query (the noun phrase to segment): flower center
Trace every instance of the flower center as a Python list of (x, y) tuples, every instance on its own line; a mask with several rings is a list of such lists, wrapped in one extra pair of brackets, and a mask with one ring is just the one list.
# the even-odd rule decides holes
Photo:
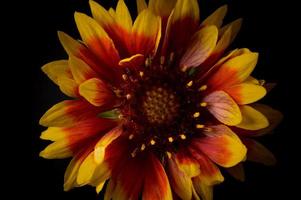
[(174, 118), (176, 118), (179, 112), (179, 101), (174, 91), (167, 87), (163, 86), (154, 86), (145, 92), (142, 98), (142, 111), (149, 122), (150, 123), (156, 125), (168, 124), (173, 121)]

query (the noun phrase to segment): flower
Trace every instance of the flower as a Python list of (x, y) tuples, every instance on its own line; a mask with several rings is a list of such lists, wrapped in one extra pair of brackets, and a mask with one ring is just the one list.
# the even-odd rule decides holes
[(73, 157), (65, 173), (64, 189), (69, 190), (74, 187), (92, 184), (99, 193), (106, 183), (105, 199), (138, 199), (141, 195), (143, 200), (194, 199), (212, 199), (212, 190), (214, 185), (221, 183), (224, 179), (219, 167), (226, 168), (229, 173), (240, 180), (244, 179), (242, 163), (247, 159), (269, 165), (275, 163), (275, 158), (267, 149), (251, 138), (269, 133), (281, 120), (281, 113), (267, 106), (255, 103), (266, 95), (269, 85), (250, 76), (258, 61), (258, 54), (244, 48), (225, 53), (239, 31), (242, 20), (238, 19), (222, 27), (222, 22), (228, 8), (224, 5), (203, 21), (199, 23), (199, 9), (197, 0), (172, 0), (168, 1), (150, 0), (148, 6), (144, 0), (137, 0), (138, 16), (134, 23), (123, 0), (119, 0), (116, 9), (107, 10), (95, 2), (89, 1), (93, 18), (81, 13), (75, 12), (75, 19), (82, 41), (77, 41), (63, 32), (58, 32), (59, 38), (70, 59), (50, 62), (41, 68), (54, 83), (58, 85), (63, 93), (72, 98), (59, 103), (50, 108), (40, 120), (40, 124), (49, 128), (41, 134), (41, 139), (54, 141), (41, 152), (40, 156), (50, 159)]

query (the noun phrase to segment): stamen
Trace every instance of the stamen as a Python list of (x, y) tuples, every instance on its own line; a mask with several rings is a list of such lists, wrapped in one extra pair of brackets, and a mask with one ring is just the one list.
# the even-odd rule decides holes
[(187, 87), (191, 87), (193, 85), (193, 81), (191, 81), (187, 83)]
[(129, 135), (128, 139), (129, 137), (129, 140), (132, 140), (134, 138), (134, 134), (130, 134), (132, 135)]
[(146, 145), (144, 144), (142, 144), (140, 149), (142, 150), (140, 151), (144, 151), (146, 147)]
[(172, 155), (171, 153), (167, 151), (166, 153), (169, 159), (171, 159)]
[(145, 66), (148, 67), (151, 65), (151, 59), (149, 58), (148, 57), (145, 61)]
[(173, 51), (170, 55), (169, 60), (169, 62), (173, 62), (174, 60), (175, 53)]
[(201, 113), (198, 112), (194, 113), (193, 117), (196, 118), (197, 118), (201, 115), (199, 114)]
[(144, 72), (142, 71), (140, 71), (139, 74), (141, 78), (144, 76)]
[(123, 73), (122, 78), (125, 82), (128, 78), (129, 77), (125, 74), (124, 75)]
[(205, 127), (205, 126), (201, 124), (197, 124), (196, 127), (197, 129), (201, 129)]
[(131, 154), (132, 157), (134, 158), (136, 156), (137, 152), (137, 147)]
[(165, 61), (165, 56), (161, 56), (160, 59), (160, 64), (163, 65), (164, 65)]
[(200, 104), (201, 107), (206, 107), (207, 105), (207, 103), (205, 102), (203, 102), (201, 103)]
[(212, 128), (208, 127), (204, 128), (204, 131), (209, 132), (213, 131), (212, 130)]
[(181, 134), (180, 137), (183, 141), (184, 140), (186, 139), (186, 135), (185, 134)]
[(199, 90), (200, 91), (204, 91), (208, 88), (207, 85), (204, 85), (200, 87)]
[(150, 142), (150, 143), (152, 146), (156, 144), (156, 142), (153, 138)]
[(127, 100), (130, 100), (132, 96), (129, 94), (126, 95)]
[(171, 144), (174, 140), (173, 137), (169, 137), (168, 140)]
[(264, 80), (259, 80), (259, 85), (261, 86), (265, 85), (266, 81)]

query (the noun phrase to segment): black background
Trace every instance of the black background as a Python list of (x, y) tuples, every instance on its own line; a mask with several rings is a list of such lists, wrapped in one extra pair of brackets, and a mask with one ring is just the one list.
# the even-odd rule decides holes
[[(5, 116), (9, 123), (3, 122), (4, 134), (11, 136), (9, 140), (3, 140), (5, 165), (13, 172), (4, 171), (3, 176), (9, 175), (5, 185), (10, 196), (5, 199), (14, 199), (18, 196), (31, 199), (102, 199), (101, 195), (97, 196), (93, 188), (87, 186), (67, 192), (63, 192), (63, 176), (69, 160), (44, 160), (37, 155), (48, 143), (39, 139), (40, 132), (45, 129), (38, 125), (38, 121), (44, 112), (54, 104), (66, 98), (61, 93), (57, 87), (39, 70), (43, 64), (54, 60), (68, 58), (58, 40), (56, 31), (61, 30), (77, 38), (79, 37), (73, 18), (74, 11), (89, 13), (88, 0), (51, 0), (39, 1), (27, 0), (3, 7), (4, 12), (10, 13), (2, 17), (3, 32), (8, 35), (2, 38), (4, 43), (8, 43), (3, 59), (3, 67), (10, 69), (10, 73), (3, 73), (2, 78), (5, 82), (1, 90), (6, 96), (3, 111), (8, 108), (9, 112)], [(225, 175), (226, 181), (215, 188), (215, 200), (236, 199), (243, 200), (254, 199), (258, 200), (269, 199), (299, 199), (292, 196), (298, 185), (298, 165), (299, 159), (298, 152), (298, 136), (299, 132), (293, 120), (296, 116), (299, 101), (297, 97), (298, 91), (293, 76), (298, 73), (296, 69), (300, 67), (298, 45), (297, 19), (300, 14), (294, 11), (295, 6), (289, 1), (255, 0), (201, 0), (200, 5), (202, 19), (220, 6), (226, 3), (229, 5), (229, 11), (225, 22), (229, 22), (239, 17), (244, 17), (243, 28), (231, 48), (244, 47), (260, 52), (260, 60), (254, 73), (257, 77), (273, 82), (277, 82), (277, 87), (262, 101), (281, 111), (285, 117), (281, 125), (276, 129), (274, 134), (258, 139), (276, 155), (278, 163), (274, 168), (251, 163), (246, 163), (246, 181), (242, 184)], [(101, 0), (102, 5), (108, 8), (116, 5), (116, 1)], [(132, 12), (135, 13), (135, 2), (128, 0), (128, 4)]]

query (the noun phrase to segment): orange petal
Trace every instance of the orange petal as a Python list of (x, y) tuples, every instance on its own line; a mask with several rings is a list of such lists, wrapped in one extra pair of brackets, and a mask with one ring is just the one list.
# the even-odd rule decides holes
[(66, 100), (55, 105), (46, 112), (39, 121), (40, 125), (48, 127), (51, 126), (59, 127), (66, 126), (66, 127), (71, 125), (78, 121), (80, 121), (97, 115), (102, 110), (95, 109), (95, 107), (84, 101), (76, 100)]
[(182, 71), (186, 71), (187, 69), (192, 67), (196, 67), (203, 63), (210, 55), (211, 53), (214, 49), (217, 41), (218, 35), (218, 31), (216, 27), (214, 26), (206, 26), (199, 31), (194, 35), (190, 44), (187, 50), (183, 56), (180, 62), (181, 69)]
[(147, 9), (147, 4), (145, 0), (136, 0), (138, 15), (140, 13), (145, 9)]
[(69, 59), (69, 65), (73, 76), (75, 81), (79, 84), (80, 84), (89, 79), (93, 78), (97, 76), (96, 74), (85, 62), (78, 58), (73, 56), (70, 56)]
[(242, 143), (237, 135), (234, 133), (227, 127), (223, 125), (219, 125), (215, 126), (211, 126), (209, 131), (204, 133), (208, 136), (206, 137), (195, 140), (194, 144), (197, 149), (201, 151), (205, 154), (212, 160), (219, 165), (227, 168), (232, 167), (240, 162), (245, 158), (247, 151), (246, 147)]
[(153, 14), (149, 9), (144, 9), (138, 16), (133, 26), (132, 33), (133, 35), (131, 41), (132, 39), (131, 52), (133, 54), (142, 54), (148, 56), (148, 54), (154, 55), (156, 53), (159, 43), (161, 36), (161, 21), (160, 17)]
[(259, 85), (252, 84), (246, 83), (242, 83), (240, 84), (231, 86), (231, 87), (225, 89), (226, 92), (234, 99), (237, 104), (243, 104), (241, 105), (253, 103), (259, 100), (265, 96), (266, 94), (266, 89), (263, 87)]
[(44, 65), (42, 68), (42, 70), (52, 81), (58, 85), (58, 80), (60, 77), (64, 77), (72, 79), (73, 78), (69, 67), (68, 65), (68, 61), (66, 60), (57, 60), (59, 61), (54, 61)]
[(182, 151), (178, 151), (178, 153), (174, 155), (174, 159), (176, 163), (180, 170), (184, 172), (189, 178), (194, 177), (200, 174), (200, 168), (199, 164), (188, 152), (181, 150)]
[(241, 112), (242, 116), (242, 122), (237, 125), (235, 125), (239, 128), (249, 130), (258, 130), (266, 128), (269, 126), (269, 122), (267, 118), (261, 113), (255, 109), (250, 106), (245, 105), (240, 107)]
[(215, 11), (202, 22), (202, 25), (214, 25), (218, 28), (222, 26), (223, 20), (227, 12), (228, 8), (227, 4), (226, 6), (225, 4), (224, 6), (222, 6)]
[(249, 77), (251, 73), (254, 69), (257, 63), (258, 57), (258, 53), (244, 53), (242, 54), (234, 57), (228, 60), (223, 64), (220, 66), (218, 71), (212, 76), (208, 82), (208, 83), (212, 88), (219, 89), (225, 88), (232, 85), (241, 83)]
[(179, 169), (179, 167), (176, 162), (173, 158), (169, 159), (168, 160), (168, 171), (170, 176), (169, 180), (173, 190), (181, 199), (191, 199), (192, 197), (192, 184), (191, 177), (187, 176), (183, 171)]
[(172, 195), (169, 183), (168, 178), (162, 165), (160, 162), (154, 155), (150, 154), (147, 160), (147, 164), (144, 166), (146, 167), (145, 172), (145, 178), (142, 196), (142, 199), (147, 200), (172, 200)]
[(109, 103), (113, 103), (111, 102), (115, 100), (114, 99), (113, 93), (104, 82), (99, 79), (95, 78), (93, 78), (86, 81), (80, 85), (79, 90), (80, 95), (82, 96), (93, 105), (96, 106), (102, 106)]
[(276, 163), (276, 159), (274, 155), (265, 147), (261, 144), (255, 141), (255, 140), (244, 138), (242, 141), (246, 146), (248, 150), (247, 157), (248, 160), (270, 166), (271, 165), (275, 165)]
[[(240, 181), (244, 181), (245, 179), (245, 175), (244, 168), (242, 163), (239, 163), (239, 164), (233, 167), (227, 168), (228, 173), (233, 177), (236, 179)], [(248, 150), (249, 152), (249, 149)]]
[(212, 115), (221, 122), (227, 125), (235, 125), (239, 124), (242, 120), (242, 118), (240, 110), (238, 106), (232, 98), (226, 93), (222, 91), (216, 91), (206, 96), (203, 101), (207, 103), (207, 108)]
[(191, 148), (189, 149), (194, 158), (196, 159), (199, 164), (200, 169), (200, 173), (198, 176), (198, 178), (202, 180), (202, 183), (207, 185), (209, 186), (218, 184), (224, 181), (224, 178), (221, 173), (218, 167), (206, 156), (201, 152), (193, 148)]
[(119, 62), (119, 66), (123, 67), (126, 68), (124, 67), (132, 68), (136, 68), (141, 67), (144, 63), (145, 59), (144, 55), (140, 54), (137, 54), (130, 57), (131, 58), (126, 58), (122, 60)]

